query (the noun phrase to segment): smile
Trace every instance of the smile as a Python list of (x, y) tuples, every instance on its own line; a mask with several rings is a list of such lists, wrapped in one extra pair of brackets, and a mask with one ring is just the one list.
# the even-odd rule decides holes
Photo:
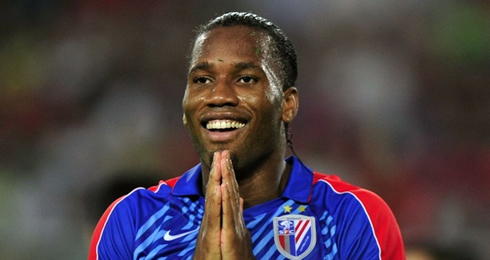
[(245, 125), (245, 123), (237, 122), (239, 121), (227, 120), (213, 120), (206, 123), (206, 129), (211, 130), (231, 130), (243, 128)]

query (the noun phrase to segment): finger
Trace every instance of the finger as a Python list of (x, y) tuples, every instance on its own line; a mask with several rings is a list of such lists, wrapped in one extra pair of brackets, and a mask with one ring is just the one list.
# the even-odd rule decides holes
[(239, 195), (238, 187), (230, 157), (229, 151), (223, 151), (220, 164), (222, 172), (223, 182), (221, 186), (222, 198), (223, 219), (222, 221), (223, 225), (223, 229), (226, 231), (231, 230), (236, 230), (237, 226), (242, 218), (240, 210)]
[(220, 239), (221, 205), (221, 191), (219, 187), (221, 176), (221, 171), (219, 163), (220, 153), (215, 153), (213, 156), (213, 160), (205, 191), (205, 209), (199, 232), (195, 250), (194, 259), (219, 259), (221, 254), (221, 250), (219, 245)]
[(222, 202), (220, 186), (221, 171), (219, 161), (221, 156), (219, 152), (216, 152), (213, 157), (213, 161), (210, 173), (206, 187), (205, 202), (205, 209), (203, 219), (201, 225), (201, 232), (203, 236), (219, 237), (221, 217), (221, 204)]
[(230, 153), (227, 151), (222, 152), (221, 165), (223, 180), (221, 187), (222, 197), (222, 210), (223, 208), (222, 220), (221, 251), (222, 259), (253, 259), (252, 242), (249, 232), (245, 224), (243, 216), (243, 199), (240, 198), (239, 193), (239, 187), (235, 177), (235, 173), (233, 167), (230, 157)]
[(239, 199), (240, 201), (240, 213), (243, 214), (243, 210), (244, 200), (241, 196)]
[(229, 151), (226, 150), (222, 152), (221, 163), (222, 184), (223, 183), (227, 183), (228, 186), (229, 184), (231, 200), (232, 199), (238, 206), (239, 204), (239, 186), (237, 182), (233, 166), (231, 159), (231, 156)]
[(208, 179), (207, 186), (211, 187), (207, 187), (207, 191), (213, 191), (213, 186), (216, 185), (220, 186), (219, 185), (221, 182), (222, 175), (221, 172), (221, 166), (219, 162), (220, 162), (221, 154), (220, 152), (215, 152), (213, 155), (213, 159), (210, 172)]
[[(210, 173), (206, 187), (206, 192), (205, 215), (204, 217), (210, 216), (211, 224), (217, 224), (213, 220), (216, 218), (220, 218), (221, 210), (221, 192), (219, 188), (221, 180), (221, 166), (219, 162), (221, 157), (220, 152), (215, 152), (213, 156), (213, 161)], [(220, 219), (218, 219), (217, 223), (219, 228)]]

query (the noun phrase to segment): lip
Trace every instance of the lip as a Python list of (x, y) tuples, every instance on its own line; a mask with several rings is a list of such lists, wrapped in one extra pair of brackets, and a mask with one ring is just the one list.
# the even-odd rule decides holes
[(212, 120), (230, 120), (239, 122), (247, 124), (249, 121), (248, 117), (245, 116), (241, 114), (234, 112), (210, 112), (212, 113), (207, 113), (200, 117), (200, 119), (201, 125), (205, 125), (208, 122)]
[(207, 139), (212, 142), (218, 142), (220, 143), (225, 142), (229, 142), (237, 139), (239, 135), (243, 130), (243, 128), (240, 129), (238, 129), (227, 131), (212, 131), (205, 129), (204, 133), (205, 133), (206, 140)]

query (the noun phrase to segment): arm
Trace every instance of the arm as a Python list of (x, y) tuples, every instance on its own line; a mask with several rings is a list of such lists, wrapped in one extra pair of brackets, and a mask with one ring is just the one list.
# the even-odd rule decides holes
[(122, 202), (125, 197), (121, 197), (110, 205), (99, 221), (94, 231), (90, 245), (88, 259), (89, 260), (118, 259), (132, 259), (131, 249), (132, 245), (131, 241), (134, 239), (132, 228), (128, 226), (128, 223), (132, 223), (130, 215), (123, 212), (122, 206), (117, 206)]

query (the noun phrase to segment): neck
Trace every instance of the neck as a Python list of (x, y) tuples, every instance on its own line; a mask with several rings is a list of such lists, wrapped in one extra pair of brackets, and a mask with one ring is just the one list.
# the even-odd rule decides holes
[(270, 167), (263, 167), (249, 177), (239, 181), (240, 198), (241, 196), (244, 200), (244, 208), (248, 208), (271, 200), (280, 197), (287, 183), (291, 169), (291, 166), (284, 161), (282, 157), (281, 160)]

